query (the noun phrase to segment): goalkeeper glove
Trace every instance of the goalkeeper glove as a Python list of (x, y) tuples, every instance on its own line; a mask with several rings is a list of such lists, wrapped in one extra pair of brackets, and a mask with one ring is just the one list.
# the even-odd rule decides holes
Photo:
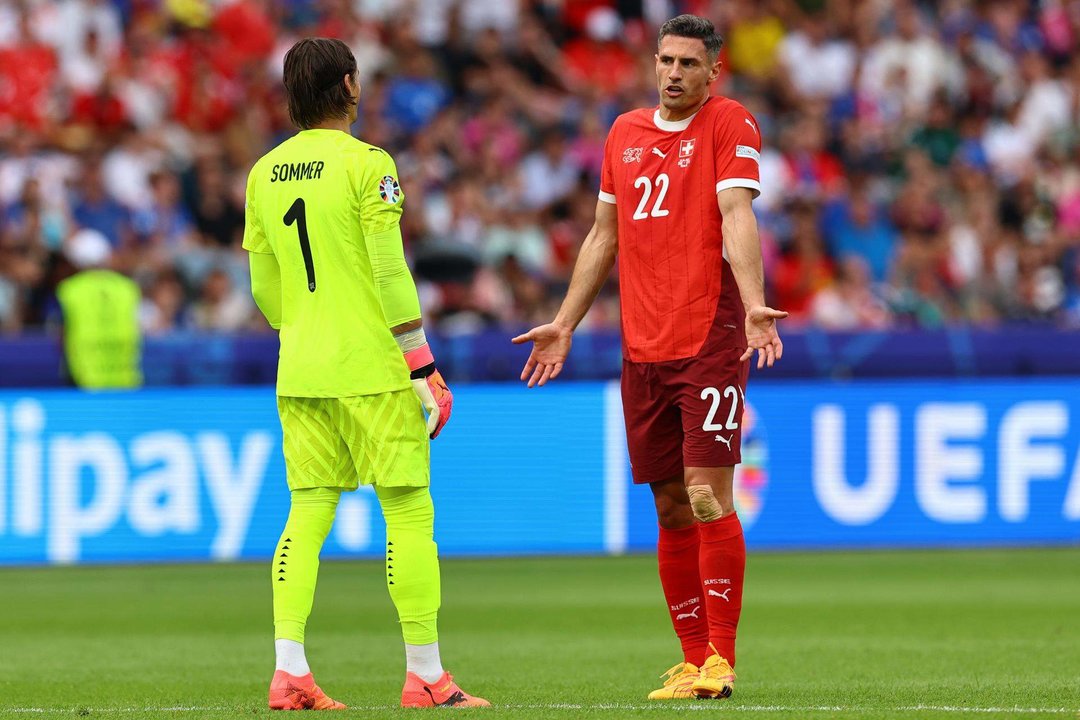
[(439, 372), (435, 367), (434, 359), (429, 346), (425, 341), (421, 346), (403, 353), (410, 372), (410, 377), (414, 390), (422, 403), (427, 413), (427, 430), (431, 439), (436, 438), (448, 421), (452, 410), (453, 396)]

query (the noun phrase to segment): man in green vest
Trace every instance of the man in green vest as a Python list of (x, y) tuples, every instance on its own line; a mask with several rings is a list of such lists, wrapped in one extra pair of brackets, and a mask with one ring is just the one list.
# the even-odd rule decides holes
[(80, 271), (58, 284), (57, 295), (63, 314), (65, 356), (70, 375), (76, 385), (88, 389), (136, 388), (142, 385), (141, 360), (141, 338), (138, 316), (141, 293), (135, 281), (107, 268), (112, 250), (107, 239), (97, 231), (85, 229), (75, 234), (66, 245), (65, 254)]

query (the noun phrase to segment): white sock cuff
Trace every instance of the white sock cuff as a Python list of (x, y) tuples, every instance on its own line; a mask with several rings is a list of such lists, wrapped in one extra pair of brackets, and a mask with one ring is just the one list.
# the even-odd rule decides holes
[(275, 639), (276, 670), (282, 670), (291, 675), (302, 677), (311, 672), (307, 662), (303, 644), (293, 640), (283, 639)]
[(441, 662), (438, 642), (422, 645), (405, 644), (407, 671), (415, 674), (426, 682), (432, 683), (441, 678), (444, 672)]

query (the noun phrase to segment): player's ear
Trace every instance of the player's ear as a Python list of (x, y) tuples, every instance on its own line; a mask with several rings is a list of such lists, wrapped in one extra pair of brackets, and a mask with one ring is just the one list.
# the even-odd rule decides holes
[(713, 64), (710, 70), (709, 78), (708, 82), (711, 84), (713, 82), (718, 78), (723, 64), (721, 60), (718, 58)]
[(346, 74), (344, 80), (347, 90), (354, 101), (354, 103), (358, 103), (361, 91), (361, 87), (358, 78), (355, 74), (352, 75)]

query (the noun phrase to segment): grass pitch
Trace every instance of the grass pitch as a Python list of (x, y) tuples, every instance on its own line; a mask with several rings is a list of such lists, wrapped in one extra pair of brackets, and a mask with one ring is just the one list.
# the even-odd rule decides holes
[[(488, 710), (435, 710), (486, 718), (675, 718), (714, 713), (743, 718), (837, 718), (1076, 717), (1080, 708), (1080, 548), (1050, 550), (750, 555), (740, 637), (737, 690), (732, 700), (651, 704), (643, 699), (662, 671), (679, 659), (651, 557), (445, 560), (441, 641), (444, 661), (468, 691), (485, 696), (497, 706)], [(200, 718), (282, 717), (266, 709), (266, 690), (272, 671), (271, 599), (268, 566), (226, 565), (0, 570), (0, 717)], [(308, 657), (323, 688), (353, 708), (334, 717), (399, 718), (433, 712), (396, 709), (404, 662), (394, 613), (383, 583), (380, 562), (324, 563), (308, 635)]]

